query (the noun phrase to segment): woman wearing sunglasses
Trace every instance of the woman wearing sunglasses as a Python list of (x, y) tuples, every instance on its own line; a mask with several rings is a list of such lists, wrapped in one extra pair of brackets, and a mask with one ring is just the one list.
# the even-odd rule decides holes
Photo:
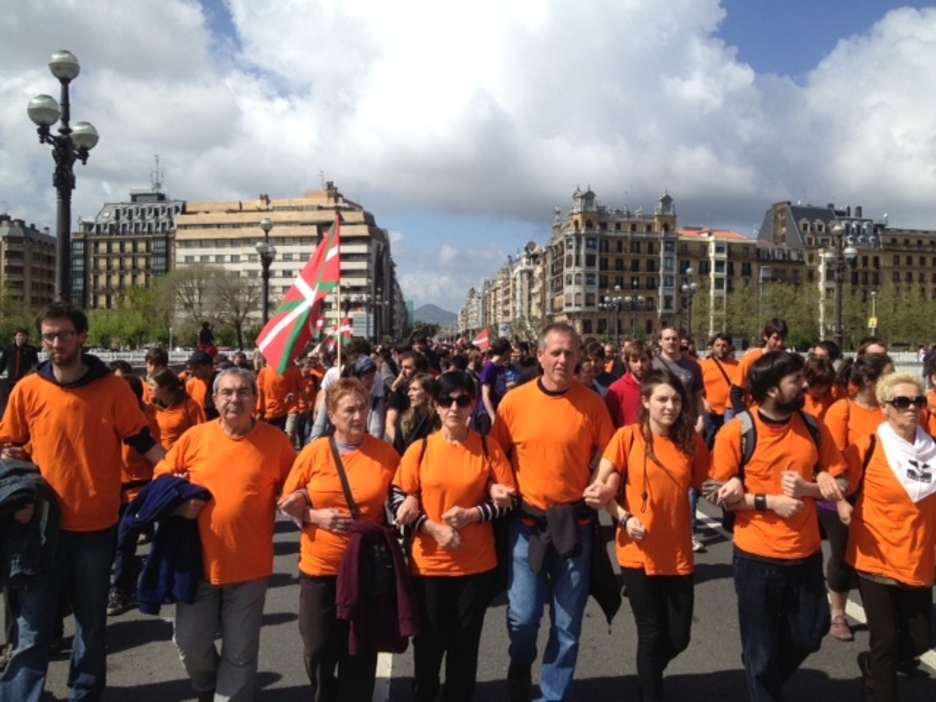
[[(865, 353), (858, 356), (851, 366), (848, 385), (857, 389), (854, 395), (838, 400), (827, 410), (824, 420), (838, 449), (843, 452), (854, 442), (875, 432), (885, 418), (876, 396), (876, 387), (880, 379), (894, 372), (893, 362), (886, 353)], [(826, 566), (826, 578), (831, 607), (831, 623), (829, 633), (834, 639), (847, 642), (854, 641), (854, 636), (845, 614), (849, 591), (858, 586), (856, 576), (845, 560), (845, 553), (848, 540), (848, 527), (842, 523), (839, 513), (847, 504), (846, 500), (835, 503), (821, 501), (817, 503), (820, 522), (828, 537), (829, 547), (829, 557)]]
[[(585, 492), (586, 504), (596, 509), (606, 508), (618, 524), (616, 550), (638, 633), (637, 674), (642, 699), (646, 702), (662, 700), (662, 682), (664, 669), (689, 643), (694, 600), (693, 583), (694, 561), (688, 492), (691, 486), (701, 491), (709, 469), (709, 452), (701, 435), (694, 431), (694, 421), (682, 381), (669, 370), (654, 370), (642, 379), (642, 407), (637, 424), (620, 428), (606, 447), (594, 484)], [(624, 484), (624, 504), (616, 502), (621, 480)]]
[(927, 402), (918, 375), (896, 374), (882, 379), (877, 385), (877, 395), (885, 420), (873, 434), (858, 440), (844, 452), (849, 465), (849, 484), (857, 486), (857, 500), (851, 513), (847, 560), (857, 573), (870, 635), (870, 651), (859, 654), (858, 661), (864, 682), (865, 698), (885, 702), (895, 702), (899, 699), (897, 685), (897, 666), (928, 650), (931, 627), (934, 575), (934, 544), (936, 540), (936, 442), (920, 427), (920, 419)]
[(415, 699), (420, 702), (438, 699), (440, 690), (440, 666), (445, 655), (445, 681), (440, 698), (448, 702), (469, 701), (473, 697), (480, 639), (485, 612), (493, 593), (498, 562), (491, 519), (500, 512), (487, 502), (489, 495), (505, 507), (516, 488), (511, 468), (498, 442), (469, 429), (469, 421), (476, 407), (477, 388), (469, 374), (451, 370), (438, 377), (434, 408), (442, 427), (438, 431), (412, 445), (404, 455), (394, 481), (394, 507), (398, 524), (414, 524), (411, 560), (414, 588), (419, 607), (420, 632), (414, 639)]

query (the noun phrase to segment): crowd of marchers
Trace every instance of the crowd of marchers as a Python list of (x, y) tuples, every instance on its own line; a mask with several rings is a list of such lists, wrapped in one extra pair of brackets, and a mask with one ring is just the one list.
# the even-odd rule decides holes
[[(627, 598), (637, 631), (636, 675), (643, 702), (663, 700), (665, 668), (691, 643), (695, 554), (707, 548), (696, 521), (698, 499), (719, 506), (733, 535), (732, 563), (747, 693), (753, 702), (782, 700), (784, 684), (826, 640), (854, 640), (844, 604), (856, 589), (868, 618), (869, 648), (856, 657), (864, 700), (898, 701), (898, 673), (912, 671), (930, 645), (936, 554), (936, 354), (924, 360), (924, 376), (897, 373), (884, 345), (871, 337), (848, 359), (833, 342), (821, 342), (805, 356), (786, 351), (787, 323), (770, 319), (763, 331), (763, 345), (735, 360), (730, 337), (717, 333), (701, 354), (676, 328), (664, 327), (653, 341), (613, 345), (584, 341), (565, 323), (546, 326), (534, 347), (500, 337), (482, 351), (463, 338), (447, 346), (422, 339), (381, 349), (357, 338), (340, 350), (309, 346), (280, 374), (257, 354), (219, 354), (207, 323), (183, 372), (174, 372), (164, 349), (150, 349), (143, 379), (125, 362), (106, 364), (84, 350), (89, 325), (83, 311), (57, 302), (42, 310), (35, 326), (48, 360), (40, 362), (24, 328), (1, 358), (12, 391), (0, 425), (0, 573), (5, 617), (0, 700), (41, 701), (50, 657), (60, 645), (66, 617), (75, 618), (68, 682), (70, 701), (99, 701), (106, 688), (106, 622), (133, 607), (151, 615), (174, 605), (173, 643), (199, 702), (254, 700), (263, 606), (273, 567), (274, 524), (279, 514), (300, 529), (298, 625), (301, 655), (315, 702), (360, 702), (373, 698), (378, 652), (402, 653), (412, 640), (414, 700), (453, 702), (473, 700), (484, 615), (495, 596), (506, 591), (509, 665), (504, 693), (513, 702), (570, 700), (587, 600), (593, 596), (610, 622)], [(616, 575), (597, 518), (603, 510), (615, 520)], [(548, 643), (535, 670), (538, 632), (546, 604), (551, 605)]]

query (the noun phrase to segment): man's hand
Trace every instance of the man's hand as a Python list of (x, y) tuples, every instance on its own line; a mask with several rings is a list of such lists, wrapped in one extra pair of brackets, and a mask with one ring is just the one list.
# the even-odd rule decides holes
[(201, 499), (193, 498), (186, 501), (179, 505), (174, 515), (189, 519), (196, 519), (206, 504), (206, 501)]
[(820, 471), (815, 478), (823, 498), (828, 501), (833, 502), (838, 502), (844, 499), (845, 496), (839, 480), (833, 477), (827, 471)]
[(395, 517), (396, 523), (401, 526), (406, 526), (414, 522), (418, 517), (420, 512), (419, 507), (419, 501), (417, 497), (413, 495), (408, 495), (400, 506)]
[(498, 483), (492, 483), (489, 489), (489, 494), (492, 501), (499, 507), (503, 509), (507, 509), (511, 507), (513, 503), (513, 498), (516, 493), (514, 489)]
[(847, 500), (839, 500), (836, 504), (838, 515), (841, 522), (845, 525), (850, 525), (852, 519), (853, 507)]
[(604, 509), (614, 496), (616, 491), (615, 487), (606, 483), (601, 484), (597, 483), (593, 483), (587, 487), (583, 493), (584, 500), (587, 506), (597, 511)]
[(643, 540), (647, 533), (646, 528), (638, 517), (632, 515), (627, 521), (626, 529), (625, 530), (628, 536), (633, 540), (638, 542)]
[(744, 497), (744, 486), (741, 480), (737, 477), (733, 477), (724, 483), (719, 489), (717, 493), (717, 498), (718, 504), (723, 505), (729, 508)]
[(280, 499), (277, 505), (279, 511), (290, 519), (294, 524), (300, 528), (304, 526), (303, 522), (308, 504), (306, 499), (303, 493), (297, 491)]
[(23, 507), (13, 514), (13, 519), (17, 522), (23, 524), (29, 523), (35, 515), (35, 503), (31, 503)]
[(785, 519), (794, 516), (804, 509), (804, 501), (785, 495), (772, 495), (768, 497), (769, 502), (768, 507), (779, 516)]
[(307, 513), (308, 519), (315, 526), (335, 534), (342, 535), (348, 533), (353, 520), (336, 508), (326, 508), (322, 509), (312, 509)]
[(476, 508), (466, 509), (458, 506), (454, 506), (445, 512), (442, 517), (446, 524), (454, 529), (459, 530), (469, 525), (480, 521), (480, 511)]
[(435, 522), (428, 520), (423, 527), (426, 532), (436, 540), (440, 547), (447, 551), (453, 551), (463, 548), (463, 543), (460, 535), (457, 530), (448, 525)]

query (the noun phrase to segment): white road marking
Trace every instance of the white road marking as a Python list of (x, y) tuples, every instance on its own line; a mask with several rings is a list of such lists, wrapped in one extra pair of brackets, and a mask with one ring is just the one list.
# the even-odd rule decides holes
[(390, 697), (390, 690), (392, 675), (392, 669), (393, 655), (388, 653), (379, 653), (377, 660), (376, 679), (373, 697), (373, 702), (388, 702)]

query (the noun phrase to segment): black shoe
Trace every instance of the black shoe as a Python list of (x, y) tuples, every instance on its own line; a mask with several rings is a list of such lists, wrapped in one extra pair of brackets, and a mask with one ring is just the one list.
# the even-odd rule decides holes
[(507, 681), (508, 699), (512, 702), (528, 702), (532, 691), (532, 686), (531, 669), (529, 665), (525, 666), (511, 661), (508, 672)]
[(919, 658), (911, 658), (899, 662), (897, 668), (899, 674), (910, 677), (929, 677), (928, 673), (919, 666), (921, 666), (921, 662)]

